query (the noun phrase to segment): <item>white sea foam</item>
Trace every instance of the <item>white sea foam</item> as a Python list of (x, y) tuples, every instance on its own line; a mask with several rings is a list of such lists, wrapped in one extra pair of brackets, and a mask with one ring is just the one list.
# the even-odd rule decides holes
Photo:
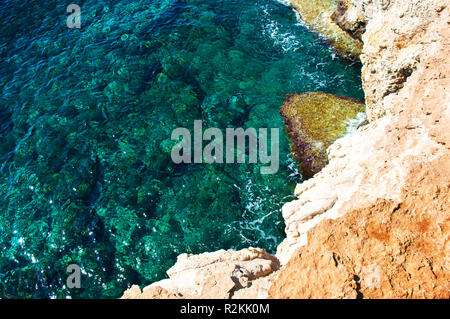
[(347, 119), (346, 122), (347, 125), (346, 130), (346, 134), (353, 133), (361, 123), (367, 120), (367, 116), (365, 112), (359, 112), (356, 117), (357, 118), (351, 119)]
[(283, 32), (280, 28), (277, 22), (271, 19), (264, 27), (263, 31), (265, 36), (270, 37), (273, 41), (275, 45), (281, 47), (284, 52), (294, 51), (298, 50), (301, 46), (300, 42), (296, 36), (289, 32)]
[(297, 20), (297, 22), (296, 24), (300, 26), (307, 26), (307, 24), (302, 20), (301, 16), (297, 10), (293, 9), (293, 8), (290, 1), (288, 0), (275, 0), (275, 1), (288, 7), (292, 8)]
[(276, 0), (276, 2), (278, 2), (289, 7), (291, 7), (291, 4), (289, 0)]

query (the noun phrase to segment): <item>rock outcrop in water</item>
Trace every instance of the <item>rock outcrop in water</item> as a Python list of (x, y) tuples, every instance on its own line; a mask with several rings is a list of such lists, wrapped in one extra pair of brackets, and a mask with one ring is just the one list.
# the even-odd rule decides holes
[(358, 113), (364, 112), (364, 103), (352, 98), (319, 92), (308, 92), (301, 94), (287, 95), (284, 103), (280, 110), (288, 134), (292, 142), (291, 148), (296, 160), (300, 165), (300, 171), (304, 179), (310, 178), (317, 173), (328, 163), (327, 150), (330, 145), (336, 140), (346, 134), (351, 123), (350, 121), (357, 117)]
[[(352, 10), (356, 9), (367, 21), (366, 31), (362, 36), (364, 47), (361, 57), (363, 64), (363, 83), (366, 93), (367, 112), (371, 123), (336, 141), (328, 150), (329, 164), (313, 178), (299, 185), (295, 191), (298, 199), (285, 205), (282, 212), (286, 223), (286, 240), (279, 246), (276, 256), (282, 265), (280, 269), (268, 267), (268, 256), (253, 259), (252, 269), (258, 268), (265, 269), (253, 284), (239, 290), (239, 294), (229, 294), (231, 283), (214, 293), (214, 297), (266, 296), (278, 298), (450, 298), (449, 242), (450, 216), (450, 114), (449, 106), (450, 42), (450, 0), (350, 0)], [(205, 276), (193, 286), (190, 282), (176, 279), (176, 284), (186, 288), (189, 295), (212, 284), (211, 277)], [(212, 262), (221, 264), (222, 278), (232, 278), (236, 263), (235, 259)], [(197, 257), (207, 260), (209, 255), (204, 254)], [(152, 285), (164, 288), (163, 282)]]
[[(356, 36), (357, 32), (356, 30), (352, 33), (349, 28), (348, 30), (343, 30), (339, 25), (343, 23), (344, 19), (337, 17), (341, 16), (335, 12), (343, 12), (340, 14), (346, 17), (351, 17), (350, 13), (355, 11), (349, 10), (343, 10), (343, 5), (338, 7), (335, 0), (320, 0), (316, 1), (306, 0), (291, 0), (290, 3), (296, 9), (303, 21), (309, 25), (314, 30), (326, 36), (338, 53), (343, 57), (357, 60), (362, 50), (362, 41)], [(348, 22), (345, 26), (351, 26)], [(357, 17), (355, 23), (359, 21)]]

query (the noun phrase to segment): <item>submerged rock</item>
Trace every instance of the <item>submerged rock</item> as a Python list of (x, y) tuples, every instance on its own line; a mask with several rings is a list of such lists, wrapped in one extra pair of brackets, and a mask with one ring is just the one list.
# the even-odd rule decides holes
[[(359, 27), (355, 29), (353, 36), (349, 28), (349, 32), (343, 30), (337, 22), (338, 20), (342, 22), (345, 19), (335, 19), (343, 15), (347, 18), (346, 10), (341, 10), (344, 6), (342, 5), (338, 8), (336, 1), (330, 0), (321, 0), (317, 1), (305, 0), (290, 0), (291, 4), (300, 15), (303, 21), (309, 25), (314, 30), (319, 32), (328, 38), (338, 53), (344, 57), (357, 60), (362, 52), (362, 41), (355, 35), (360, 34)], [(362, 19), (357, 18), (356, 20), (361, 20)]]
[(344, 135), (352, 124), (352, 119), (355, 119), (360, 112), (364, 112), (364, 103), (358, 100), (352, 98), (319, 92), (307, 92), (302, 94), (287, 95), (285, 101), (280, 110), (287, 132), (291, 139), (292, 143), (291, 149), (294, 154), (294, 158), (300, 165), (300, 170), (304, 179), (310, 178), (318, 172), (328, 163), (327, 152), (327, 148), (336, 140)]

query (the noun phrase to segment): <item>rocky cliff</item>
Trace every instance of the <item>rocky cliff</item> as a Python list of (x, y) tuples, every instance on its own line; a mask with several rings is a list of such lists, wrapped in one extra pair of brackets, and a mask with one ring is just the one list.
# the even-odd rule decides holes
[(142, 291), (136, 286), (126, 292), (124, 298), (208, 297), (235, 298), (450, 298), (449, 248), (450, 206), (450, 98), (449, 93), (450, 17), (450, 0), (347, 0), (339, 3), (334, 13), (326, 16), (355, 38), (361, 37), (364, 44), (360, 58), (363, 63), (363, 83), (366, 95), (366, 110), (370, 123), (339, 139), (328, 148), (329, 164), (312, 178), (296, 187), (297, 199), (283, 206), (283, 214), (286, 224), (286, 237), (274, 257), (258, 249), (209, 253), (196, 256), (181, 255), (175, 267), (168, 271), (169, 279), (149, 286)]

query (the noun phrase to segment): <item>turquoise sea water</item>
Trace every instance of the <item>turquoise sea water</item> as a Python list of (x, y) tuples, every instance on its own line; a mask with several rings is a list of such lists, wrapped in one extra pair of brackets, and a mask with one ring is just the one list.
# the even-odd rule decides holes
[[(273, 252), (284, 236), (284, 226), (280, 211), (281, 205), (290, 200), (295, 184), (302, 181), (289, 154), (289, 143), (283, 132), (280, 141), (280, 170), (275, 175), (261, 175), (258, 164), (175, 165), (170, 158), (172, 130), (177, 127), (192, 128), (194, 120), (203, 120), (203, 127), (283, 128), (279, 111), (285, 94), (308, 91), (322, 91), (363, 99), (359, 67), (338, 59), (323, 40), (297, 21), (291, 9), (273, 0), (239, 0), (219, 1), (197, 0), (98, 1), (77, 1), (82, 10), (82, 29), (69, 29), (66, 25), (66, 6), (72, 2), (56, 1), (0, 1), (0, 297), (54, 298), (117, 297), (131, 284), (145, 285), (165, 277), (165, 272), (175, 261), (178, 254), (257, 246)], [(83, 270), (81, 290), (66, 288), (66, 266), (77, 263)]]

